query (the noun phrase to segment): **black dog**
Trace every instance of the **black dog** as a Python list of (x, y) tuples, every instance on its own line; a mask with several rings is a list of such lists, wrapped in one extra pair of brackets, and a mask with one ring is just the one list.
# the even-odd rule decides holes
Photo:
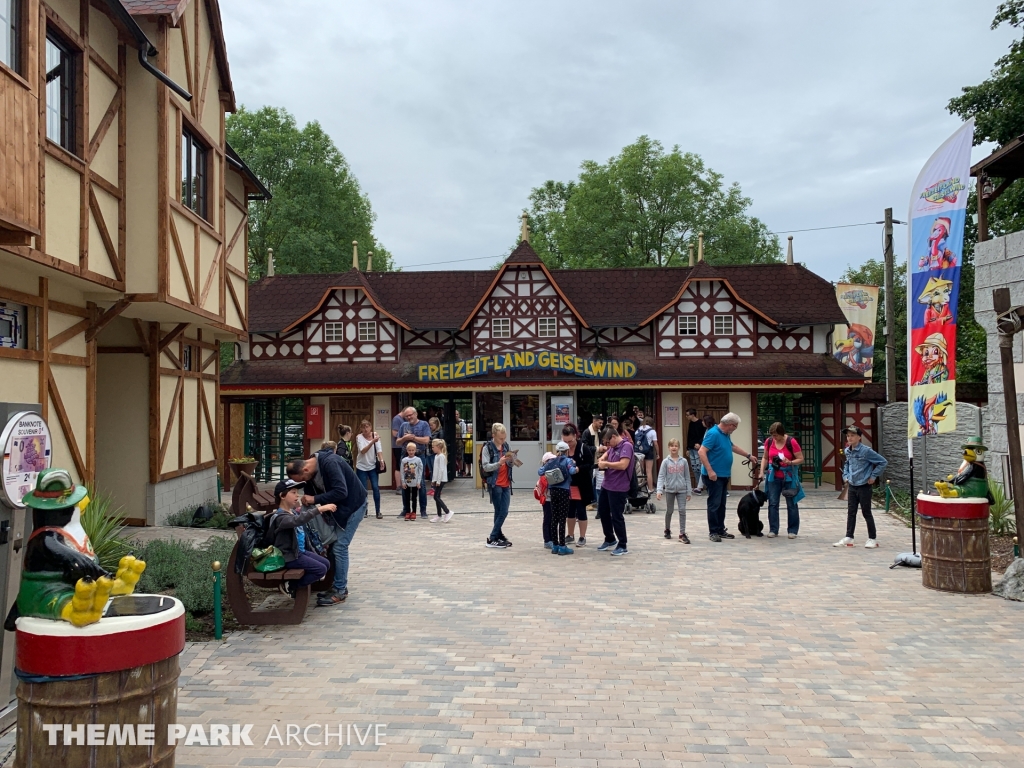
[(759, 489), (755, 489), (740, 499), (737, 510), (739, 521), (738, 529), (748, 540), (752, 536), (762, 537), (764, 525), (759, 518), (760, 509), (767, 501), (767, 494)]

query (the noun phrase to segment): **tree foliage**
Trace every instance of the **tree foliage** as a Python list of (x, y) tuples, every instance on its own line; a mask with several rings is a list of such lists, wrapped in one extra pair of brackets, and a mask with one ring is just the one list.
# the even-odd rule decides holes
[(252, 280), (265, 276), (267, 249), (274, 248), (276, 271), (280, 273), (315, 273), (347, 271), (351, 266), (353, 240), (359, 241), (360, 261), (364, 268), (366, 252), (373, 250), (373, 267), (376, 271), (393, 269), (391, 256), (373, 235), (374, 212), (344, 157), (317, 121), (310, 122), (300, 129), (293, 116), (281, 108), (266, 106), (254, 112), (243, 107), (227, 118), (226, 131), (228, 142), (273, 195), (272, 200), (250, 203), (249, 272)]
[(762, 222), (748, 214), (751, 199), (744, 197), (738, 184), (724, 185), (723, 176), (708, 168), (697, 154), (682, 153), (677, 145), (667, 153), (659, 141), (642, 136), (604, 164), (589, 160), (582, 163), (578, 180), (566, 182), (548, 181), (530, 192), (530, 221), (534, 248), (549, 266), (562, 268), (675, 266), (687, 264), (689, 244), (696, 246), (698, 232), (704, 232), (705, 258), (716, 264), (773, 262), (780, 259), (779, 240)]

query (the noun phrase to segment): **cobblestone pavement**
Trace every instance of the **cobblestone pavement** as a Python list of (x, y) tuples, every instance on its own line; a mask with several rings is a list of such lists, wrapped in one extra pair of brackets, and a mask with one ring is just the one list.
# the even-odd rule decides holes
[[(663, 514), (628, 516), (629, 556), (617, 558), (595, 551), (602, 538), (595, 520), (587, 545), (570, 557), (555, 557), (540, 546), (540, 513), (522, 491), (504, 530), (516, 545), (507, 551), (484, 548), (490, 516), (465, 514), (445, 523), (364, 520), (354, 542), (350, 600), (339, 607), (311, 609), (303, 625), (231, 634), (223, 644), (191, 644), (184, 653), (177, 719), (184, 723), (251, 723), (254, 747), (178, 747), (178, 766), (376, 766), (505, 765), (607, 768), (712, 764), (860, 766), (1024, 765), (1020, 670), (1024, 667), (1023, 606), (988, 596), (956, 596), (923, 589), (920, 570), (888, 569), (896, 553), (909, 549), (909, 530), (879, 513), (880, 550), (831, 548), (844, 531), (845, 507), (833, 491), (812, 491), (802, 505), (801, 537), (709, 542), (703, 496), (690, 502), (690, 546), (663, 539)], [(286, 737), (286, 724), (343, 726), (343, 745), (313, 746), (266, 741), (273, 725)], [(365, 728), (385, 723), (378, 747)], [(385, 493), (385, 510), (396, 514), (398, 498)], [(866, 537), (859, 521), (858, 546)]]

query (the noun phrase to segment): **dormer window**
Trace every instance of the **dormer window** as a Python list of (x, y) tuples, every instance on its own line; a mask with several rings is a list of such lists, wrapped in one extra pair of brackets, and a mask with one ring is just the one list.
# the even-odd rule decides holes
[(510, 322), (510, 318), (492, 318), (491, 325), (492, 337), (496, 339), (506, 339), (511, 338)]
[(338, 322), (325, 322), (323, 331), (325, 343), (334, 343), (345, 341), (344, 332), (344, 323)]
[(714, 315), (714, 334), (718, 336), (729, 336), (734, 335), (735, 331), (734, 320), (734, 315)]
[(698, 335), (698, 324), (696, 315), (681, 315), (677, 317), (677, 335), (682, 336), (694, 336)]
[(372, 342), (377, 341), (377, 325), (376, 321), (359, 321), (358, 328), (358, 338), (360, 342)]

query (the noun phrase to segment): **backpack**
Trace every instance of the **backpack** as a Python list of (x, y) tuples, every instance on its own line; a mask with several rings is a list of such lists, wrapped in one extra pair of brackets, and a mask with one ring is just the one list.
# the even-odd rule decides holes
[(628, 498), (636, 498), (639, 494), (639, 485), (637, 477), (637, 468), (638, 454), (634, 454), (631, 461), (631, 465), (629, 475), (629, 487)]
[(534, 495), (536, 500), (542, 505), (546, 502), (546, 497), (548, 482), (546, 476), (540, 476), (534, 488)]
[(555, 464), (552, 468), (545, 471), (544, 475), (549, 485), (557, 485), (563, 483), (566, 478), (565, 472), (563, 470), (563, 463), (556, 460)]
[(636, 453), (647, 455), (646, 454), (651, 450), (652, 446), (650, 435), (652, 428), (648, 426), (646, 426), (639, 430), (635, 434), (636, 445), (635, 447)]
[(481, 479), (485, 480), (493, 475), (494, 471), (484, 471), (484, 452), (486, 451), (488, 455), (488, 458), (492, 458), (494, 454), (492, 451), (497, 452), (498, 450), (493, 441), (487, 441), (481, 450), (479, 458), (478, 466)]

